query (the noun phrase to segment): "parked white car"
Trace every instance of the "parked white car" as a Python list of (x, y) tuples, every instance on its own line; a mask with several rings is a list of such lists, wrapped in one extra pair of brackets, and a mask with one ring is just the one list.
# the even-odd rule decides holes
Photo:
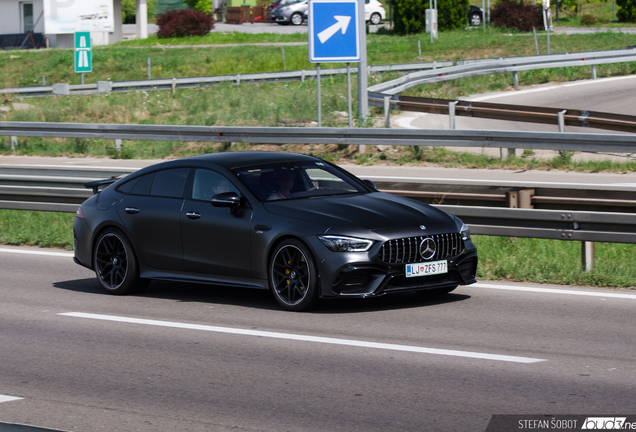
[(386, 12), (382, 4), (377, 0), (365, 0), (365, 20), (370, 23), (374, 25), (380, 24), (382, 20), (386, 19)]
[[(386, 12), (382, 4), (377, 0), (365, 0), (365, 21), (369, 22), (375, 25), (379, 24), (382, 20), (386, 19)], [(304, 21), (308, 22), (308, 8), (304, 13)]]

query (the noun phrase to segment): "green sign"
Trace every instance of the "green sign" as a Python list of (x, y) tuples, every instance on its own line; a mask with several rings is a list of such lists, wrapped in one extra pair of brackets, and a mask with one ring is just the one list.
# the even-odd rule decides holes
[(75, 73), (81, 73), (92, 72), (92, 54), (91, 47), (90, 32), (75, 32)]

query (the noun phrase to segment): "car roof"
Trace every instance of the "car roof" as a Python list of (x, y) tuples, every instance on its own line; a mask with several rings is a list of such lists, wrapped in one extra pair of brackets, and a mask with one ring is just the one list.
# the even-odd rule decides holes
[(262, 164), (267, 164), (291, 162), (310, 161), (320, 160), (315, 157), (302, 154), (293, 153), (275, 152), (246, 151), (244, 152), (232, 152), (214, 153), (186, 158), (181, 160), (210, 162), (218, 164), (227, 168), (232, 169)]

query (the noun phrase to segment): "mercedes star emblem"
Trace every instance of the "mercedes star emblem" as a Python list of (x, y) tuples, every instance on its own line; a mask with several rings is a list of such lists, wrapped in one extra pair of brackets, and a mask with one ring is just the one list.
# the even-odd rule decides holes
[(434, 239), (429, 237), (423, 239), (421, 243), (419, 248), (421, 257), (426, 260), (430, 260), (434, 257), (436, 250), (436, 245)]

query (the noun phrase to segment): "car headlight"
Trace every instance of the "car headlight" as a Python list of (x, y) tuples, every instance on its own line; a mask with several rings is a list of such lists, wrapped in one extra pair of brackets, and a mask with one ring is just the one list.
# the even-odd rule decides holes
[(341, 236), (318, 236), (319, 239), (329, 250), (337, 252), (364, 252), (370, 249), (374, 242), (370, 240)]
[(462, 225), (460, 229), (460, 232), (463, 240), (465, 241), (470, 239), (470, 229), (466, 224), (462, 223)]

